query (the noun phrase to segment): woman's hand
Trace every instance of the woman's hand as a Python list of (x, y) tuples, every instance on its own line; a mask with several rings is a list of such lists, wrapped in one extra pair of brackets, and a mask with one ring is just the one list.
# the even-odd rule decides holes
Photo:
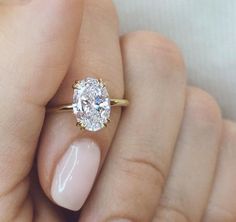
[[(99, 174), (94, 188), (82, 211), (80, 222), (130, 221), (134, 222), (165, 221), (187, 221), (226, 222), (235, 221), (236, 201), (231, 195), (235, 192), (235, 161), (236, 127), (234, 123), (222, 120), (219, 107), (213, 98), (202, 90), (186, 86), (186, 72), (181, 54), (174, 44), (157, 34), (148, 32), (138, 32), (125, 35), (119, 43), (118, 30), (118, 18), (110, 0), (86, 0), (83, 7), (80, 0), (35, 0), (23, 6), (0, 6), (0, 59), (1, 63), (0, 86), (0, 141), (0, 221), (69, 221), (64, 219), (60, 208), (53, 204), (40, 192), (33, 171), (30, 175), (35, 156), (38, 160), (37, 164), (41, 186), (48, 198), (56, 204), (71, 210), (79, 210), (89, 194), (98, 170)], [(79, 131), (75, 126), (73, 115), (66, 113), (52, 113), (47, 115), (43, 126), (46, 104), (53, 106), (71, 102), (71, 86), (74, 81), (87, 76), (94, 76), (105, 80), (111, 97), (127, 97), (132, 104), (122, 113), (120, 120), (120, 109), (113, 110), (111, 122), (106, 129), (94, 134)], [(58, 179), (64, 184), (63, 189), (58, 188)], [(80, 28), (82, 7), (83, 11), (82, 24)], [(37, 157), (34, 153), (39, 143)]]

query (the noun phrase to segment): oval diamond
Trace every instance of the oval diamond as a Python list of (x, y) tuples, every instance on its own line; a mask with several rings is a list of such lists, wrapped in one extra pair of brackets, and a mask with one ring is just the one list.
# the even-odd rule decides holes
[(108, 122), (110, 116), (111, 108), (109, 96), (108, 92), (104, 84), (100, 80), (93, 78), (89, 77), (83, 80), (82, 80), (74, 85), (73, 106), (73, 111), (80, 126), (85, 129), (91, 131), (97, 131), (105, 127)]

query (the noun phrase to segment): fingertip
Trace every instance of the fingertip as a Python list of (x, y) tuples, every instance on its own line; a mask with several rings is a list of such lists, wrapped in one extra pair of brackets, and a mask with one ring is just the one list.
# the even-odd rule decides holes
[(221, 115), (221, 111), (219, 106), (217, 102), (210, 94), (203, 90), (195, 87), (189, 87), (188, 90), (188, 98), (189, 98), (187, 102), (188, 108), (191, 111), (189, 112), (192, 116), (192, 119), (197, 121), (201, 126), (205, 125), (206, 126), (210, 126), (214, 125), (219, 127), (221, 124), (222, 119)]
[(93, 140), (89, 139), (78, 139), (72, 143), (57, 165), (52, 182), (51, 190), (51, 194), (54, 201), (59, 205), (70, 210), (76, 211), (80, 209), (89, 195), (91, 189), (96, 177), (98, 170), (101, 156), (99, 147)]

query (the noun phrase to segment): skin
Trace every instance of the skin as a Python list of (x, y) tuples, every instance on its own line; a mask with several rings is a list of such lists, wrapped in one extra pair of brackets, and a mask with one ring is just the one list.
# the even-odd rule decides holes
[[(66, 149), (66, 145), (74, 138), (83, 137), (93, 138), (102, 148), (102, 160), (99, 174), (93, 189), (80, 215), (79, 222), (103, 222), (129, 220), (133, 222), (232, 222), (236, 220), (236, 203), (233, 195), (236, 191), (236, 167), (235, 163), (236, 149), (236, 124), (221, 117), (219, 105), (209, 94), (197, 88), (187, 86), (185, 66), (180, 52), (175, 44), (156, 33), (148, 32), (138, 32), (126, 34), (119, 42), (118, 31), (118, 19), (112, 1), (104, 0), (100, 4), (95, 0), (87, 0), (84, 6), (80, 0), (35, 0), (22, 6), (0, 6), (0, 59), (1, 63), (0, 82), (0, 142), (0, 221), (51, 221), (68, 221), (68, 214), (51, 202), (50, 188), (55, 167)], [(108, 128), (93, 135), (86, 132), (80, 132), (74, 125), (74, 120), (69, 113), (44, 115), (46, 104), (53, 105), (71, 102), (71, 84), (76, 79), (80, 79), (90, 72), (99, 73), (97, 77), (105, 79), (112, 97), (127, 97), (131, 102), (131, 106), (123, 110), (117, 109), (112, 114), (112, 121)], [(56, 137), (52, 134), (57, 129)], [(58, 128), (61, 123), (64, 127)], [(40, 185), (37, 178), (39, 175)]]
[[(105, 0), (102, 7), (99, 2), (92, 0), (88, 0), (84, 6), (83, 17), (83, 23), (81, 26), (80, 33), (77, 44), (75, 45), (76, 51), (72, 64), (56, 95), (50, 103), (50, 106), (62, 104), (67, 104), (71, 103), (72, 83), (78, 79), (83, 79), (87, 77), (87, 73), (97, 73), (96, 78), (101, 78), (105, 80), (111, 98), (122, 98), (124, 93), (124, 85), (122, 63), (118, 33), (118, 23), (115, 10), (110, 1)], [(96, 133), (92, 133), (79, 130), (76, 126), (74, 116), (69, 113), (53, 113), (47, 116), (41, 138), (39, 149), (39, 175), (41, 183), (48, 197), (51, 198), (50, 195), (51, 182), (56, 164), (67, 149), (69, 144), (77, 138), (92, 138), (101, 148), (101, 154), (102, 158), (101, 165), (104, 160), (109, 147), (111, 143), (119, 121), (121, 109), (113, 109), (111, 117), (112, 121), (107, 128)], [(63, 128), (59, 126), (63, 123)], [(58, 133), (55, 135), (55, 130)]]

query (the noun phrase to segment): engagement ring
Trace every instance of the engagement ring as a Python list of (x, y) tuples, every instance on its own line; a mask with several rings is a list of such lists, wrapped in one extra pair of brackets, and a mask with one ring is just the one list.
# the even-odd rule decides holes
[(129, 105), (129, 101), (125, 99), (111, 99), (104, 83), (101, 79), (97, 79), (89, 77), (80, 81), (76, 81), (73, 85), (73, 89), (74, 91), (73, 95), (72, 104), (66, 104), (61, 106), (50, 108), (46, 111), (51, 112), (73, 111), (77, 122), (76, 126), (77, 124), (81, 129), (95, 132), (107, 126), (108, 122), (110, 122), (111, 107), (115, 106), (119, 106), (124, 107)]

